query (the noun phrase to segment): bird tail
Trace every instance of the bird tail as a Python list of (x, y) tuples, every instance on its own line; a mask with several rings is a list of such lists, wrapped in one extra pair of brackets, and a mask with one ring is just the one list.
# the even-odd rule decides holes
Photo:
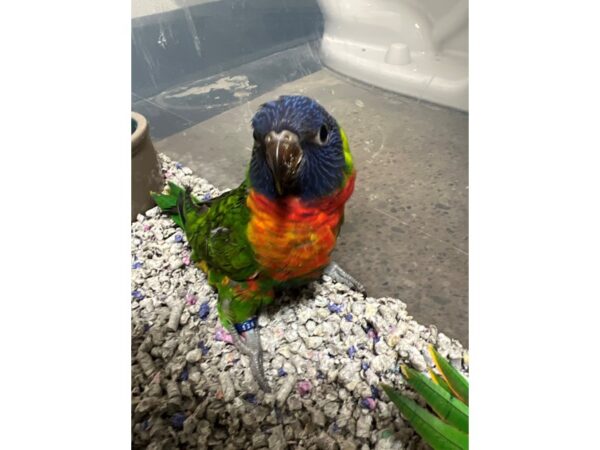
[(169, 214), (176, 224), (185, 230), (186, 220), (191, 213), (203, 213), (206, 209), (201, 202), (195, 202), (191, 194), (191, 187), (183, 188), (169, 181), (168, 186), (168, 190), (166, 194), (162, 194), (151, 192), (150, 194), (155, 202), (161, 209), (164, 213)]

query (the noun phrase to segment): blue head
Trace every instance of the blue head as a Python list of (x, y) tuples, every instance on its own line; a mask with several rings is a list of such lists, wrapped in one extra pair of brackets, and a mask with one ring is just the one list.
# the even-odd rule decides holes
[(336, 120), (321, 106), (315, 101), (305, 96), (281, 96), (279, 99), (263, 104), (252, 119), (252, 126), (254, 130), (254, 146), (249, 171), (250, 184), (259, 192), (271, 198), (290, 196), (298, 196), (305, 200), (309, 200), (326, 196), (341, 187), (344, 177), (345, 160), (341, 132)]

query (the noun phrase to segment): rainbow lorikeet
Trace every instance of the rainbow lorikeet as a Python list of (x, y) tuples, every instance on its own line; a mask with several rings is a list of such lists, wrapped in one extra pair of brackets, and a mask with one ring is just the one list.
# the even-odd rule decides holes
[(231, 332), (235, 346), (250, 358), (250, 367), (261, 389), (269, 391), (263, 372), (262, 348), (257, 325), (257, 316), (261, 307), (272, 302), (278, 290), (303, 285), (326, 274), (363, 292), (363, 286), (329, 259), (344, 219), (344, 205), (353, 192), (356, 173), (345, 133), (334, 118), (314, 100), (303, 96), (283, 96), (278, 99), (261, 105), (252, 120), (254, 144), (246, 178), (239, 187), (209, 201), (200, 201), (192, 196), (190, 190), (171, 184), (167, 194), (151, 194), (160, 208), (172, 214), (173, 219), (184, 229), (192, 250), (192, 259), (207, 275), (208, 282), (218, 290), (218, 314), (223, 326)]

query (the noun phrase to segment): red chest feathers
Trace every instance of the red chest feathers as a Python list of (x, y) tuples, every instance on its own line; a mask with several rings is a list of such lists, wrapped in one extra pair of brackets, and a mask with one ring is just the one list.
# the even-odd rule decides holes
[(246, 203), (251, 212), (251, 219), (248, 225), (248, 236), (258, 262), (269, 276), (278, 281), (285, 281), (298, 278), (314, 278), (319, 276), (321, 271), (330, 261), (330, 255), (334, 248), (343, 216), (345, 203), (353, 191), (355, 174), (348, 179), (344, 188), (333, 195), (324, 199), (308, 203), (296, 198), (273, 201), (252, 190)]

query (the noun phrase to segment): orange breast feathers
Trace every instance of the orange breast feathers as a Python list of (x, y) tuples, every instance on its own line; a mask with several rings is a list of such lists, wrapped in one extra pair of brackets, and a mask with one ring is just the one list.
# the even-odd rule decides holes
[(343, 188), (325, 198), (307, 202), (295, 197), (273, 201), (251, 189), (247, 201), (247, 205), (251, 212), (251, 219), (248, 225), (248, 239), (252, 246), (257, 260), (271, 278), (282, 282), (298, 278), (314, 278), (320, 276), (320, 272), (330, 261), (330, 255), (334, 248), (344, 211), (344, 205), (353, 192), (356, 172), (353, 172), (348, 178)]

